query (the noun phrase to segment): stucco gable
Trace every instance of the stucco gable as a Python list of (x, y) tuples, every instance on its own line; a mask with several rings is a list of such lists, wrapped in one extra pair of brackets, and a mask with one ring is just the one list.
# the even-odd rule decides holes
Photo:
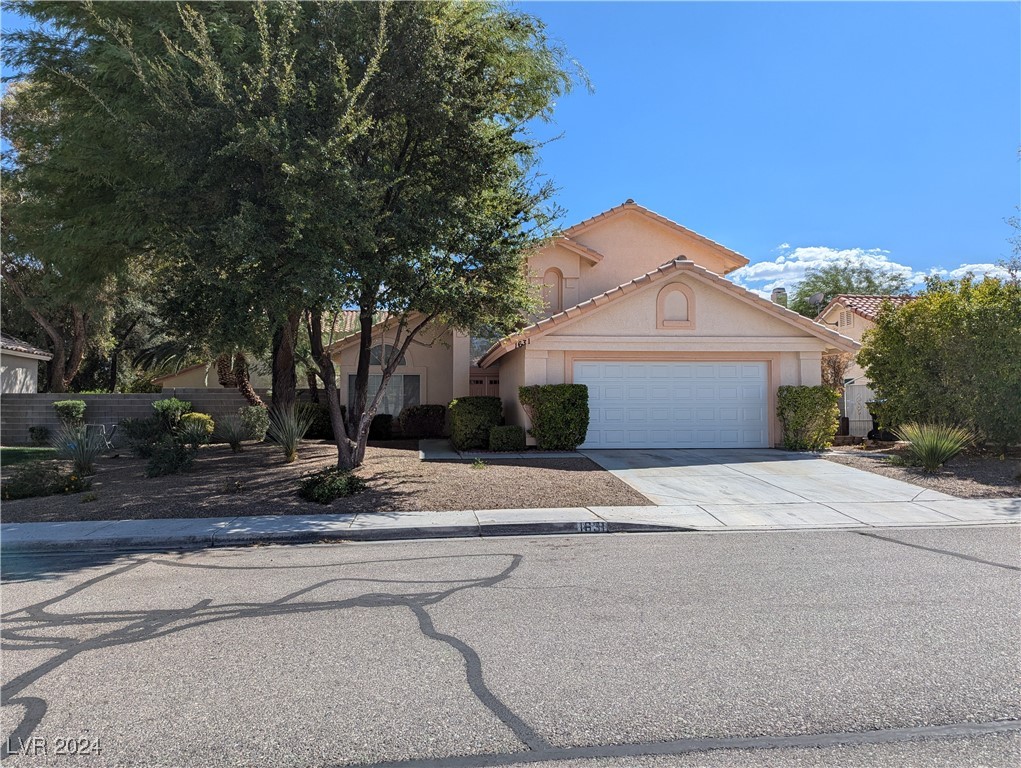
[(741, 254), (637, 203), (633, 199), (629, 199), (622, 204), (576, 224), (566, 229), (562, 234), (574, 241), (591, 247), (598, 252), (604, 253), (592, 242), (600, 240), (599, 234), (620, 226), (622, 221), (638, 223), (647, 229), (658, 231), (669, 236), (676, 245), (676, 252), (670, 255), (670, 259), (686, 250), (697, 249), (706, 249), (721, 259), (727, 265), (719, 274), (725, 274), (749, 263), (748, 259)]

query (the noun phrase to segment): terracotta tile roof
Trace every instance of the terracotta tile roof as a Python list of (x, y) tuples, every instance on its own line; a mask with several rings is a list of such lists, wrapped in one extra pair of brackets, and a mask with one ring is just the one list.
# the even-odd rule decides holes
[(46, 351), (4, 333), (0, 333), (0, 348), (14, 352), (19, 352), (39, 357), (46, 360), (52, 359), (52, 355)]
[(836, 304), (840, 304), (866, 319), (874, 321), (878, 315), (880, 309), (884, 302), (890, 302), (896, 307), (902, 306), (915, 298), (910, 295), (860, 295), (842, 294), (834, 297), (821, 312), (817, 315), (816, 320), (822, 317)]
[(560, 234), (569, 239), (602, 220), (627, 212), (637, 213), (705, 244), (723, 255), (735, 265), (728, 272), (748, 264), (749, 260), (741, 254), (721, 244), (695, 232), (662, 215), (655, 212), (639, 204), (630, 198), (622, 204), (614, 207), (569, 227)]
[(637, 290), (679, 272), (687, 272), (700, 281), (717, 286), (744, 301), (777, 316), (793, 325), (797, 325), (812, 335), (832, 343), (840, 350), (853, 351), (860, 347), (859, 343), (800, 314), (772, 302), (684, 258), (678, 258), (662, 265), (656, 269), (549, 317), (544, 318), (497, 342), (479, 360), (479, 366), (485, 368), (500, 357), (535, 336), (544, 335), (556, 326), (575, 319)]

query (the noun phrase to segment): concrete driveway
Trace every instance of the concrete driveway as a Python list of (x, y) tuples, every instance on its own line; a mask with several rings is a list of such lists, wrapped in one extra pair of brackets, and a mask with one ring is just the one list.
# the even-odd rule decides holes
[(651, 450), (591, 450), (582, 453), (647, 497), (658, 509), (629, 508), (645, 518), (682, 519), (697, 528), (721, 527), (828, 526), (993, 523), (1021, 521), (1021, 499), (964, 499), (831, 462), (814, 455), (769, 449)]

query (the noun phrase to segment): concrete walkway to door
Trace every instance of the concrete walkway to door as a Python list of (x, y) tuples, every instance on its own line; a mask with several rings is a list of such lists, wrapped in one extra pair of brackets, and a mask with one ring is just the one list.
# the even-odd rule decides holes
[(647, 497), (657, 507), (591, 508), (599, 516), (706, 529), (724, 528), (938, 525), (1021, 522), (1021, 499), (964, 499), (834, 463), (814, 455), (769, 449), (709, 449), (699, 450), (582, 450), (583, 454)]

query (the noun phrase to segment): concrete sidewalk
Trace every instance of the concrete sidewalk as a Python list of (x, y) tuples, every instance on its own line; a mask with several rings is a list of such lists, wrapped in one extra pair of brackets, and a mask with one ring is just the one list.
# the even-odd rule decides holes
[(92, 550), (97, 549), (189, 549), (248, 545), (259, 543), (296, 543), (335, 540), (367, 540), (584, 533), (691, 531), (754, 531), (988, 525), (1021, 522), (1021, 499), (955, 499), (911, 502), (789, 503), (572, 508), (434, 512), (384, 512), (369, 514), (308, 515), (4, 524), (0, 527), (0, 549), (4, 552)]

